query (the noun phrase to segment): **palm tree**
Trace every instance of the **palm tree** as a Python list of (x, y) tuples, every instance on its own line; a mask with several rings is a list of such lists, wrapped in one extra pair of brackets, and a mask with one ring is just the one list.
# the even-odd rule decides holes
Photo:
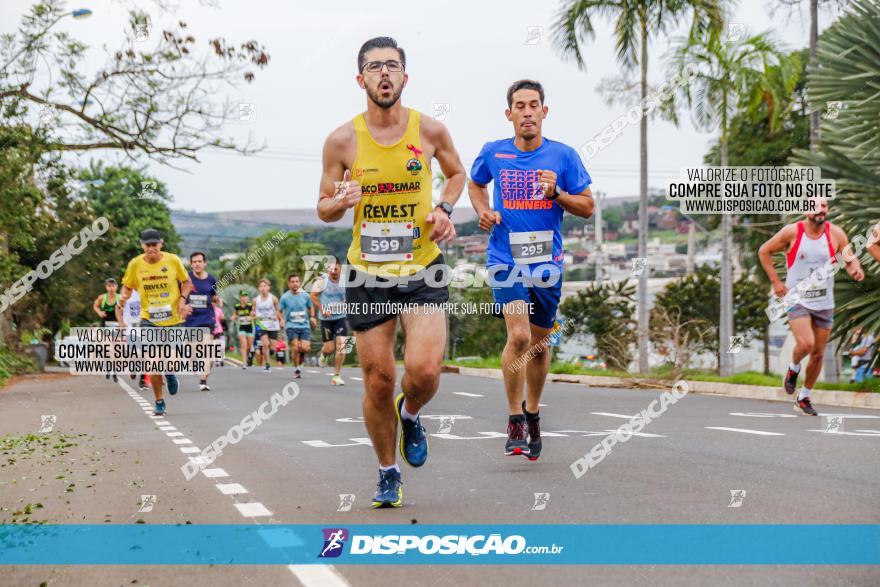
[[(721, 0), (565, 0), (553, 28), (553, 42), (564, 58), (573, 59), (581, 70), (587, 68), (580, 44), (595, 37), (592, 18), (595, 14), (614, 19), (618, 61), (629, 71), (640, 65), (640, 90), (642, 109), (640, 124), (640, 191), (638, 257), (647, 257), (648, 210), (647, 147), (648, 47), (650, 35), (664, 33), (688, 15), (692, 17), (690, 32), (691, 37), (709, 30), (714, 37), (721, 30)], [(647, 270), (638, 277), (638, 368), (643, 374), (648, 371), (648, 343)]]
[[(693, 74), (690, 84), (676, 88), (691, 109), (693, 121), (697, 127), (708, 131), (720, 125), (721, 167), (729, 166), (728, 139), (731, 121), (741, 96), (747, 95), (761, 77), (767, 66), (778, 60), (776, 51), (767, 35), (756, 35), (745, 39), (723, 41), (706, 33), (680, 40), (675, 44), (672, 54), (672, 68), (676, 73), (689, 71)], [(734, 253), (731, 235), (731, 215), (723, 214), (721, 219), (722, 229), (722, 254), (721, 267), (720, 322), (719, 328), (720, 348), (725, 349), (733, 332), (733, 285), (732, 260)], [(720, 369), (721, 376), (732, 375), (732, 355), (722, 351)]]
[[(880, 84), (880, 4), (874, 0), (857, 0), (850, 4), (850, 10), (824, 32), (818, 46), (817, 67), (808, 73), (807, 84), (810, 103), (838, 102), (842, 106), (836, 116), (828, 115), (822, 122), (822, 141), (817, 150), (798, 150), (792, 160), (797, 164), (821, 167), (823, 179), (836, 179), (836, 193), (832, 203), (835, 220), (853, 240), (858, 235), (865, 235), (869, 226), (880, 221), (880, 102), (875, 95)], [(880, 333), (880, 279), (877, 275), (877, 263), (863, 251), (861, 258), (867, 276), (863, 282), (855, 283), (845, 275), (841, 275), (835, 289), (836, 302), (834, 340), (847, 340), (855, 326), (861, 325), (867, 332)]]

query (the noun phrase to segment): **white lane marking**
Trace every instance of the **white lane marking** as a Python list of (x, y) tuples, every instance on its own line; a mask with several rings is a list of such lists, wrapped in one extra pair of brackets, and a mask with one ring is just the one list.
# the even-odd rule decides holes
[(189, 457), (189, 461), (197, 465), (207, 465), (211, 463), (212, 459), (206, 456), (198, 456), (194, 457)]
[(538, 406), (541, 407), (547, 407), (547, 404), (539, 403)]
[(349, 587), (349, 583), (333, 566), (327, 565), (288, 565), (288, 568), (292, 573), (304, 587)]
[(874, 430), (864, 430), (846, 431), (828, 432), (825, 430), (808, 430), (815, 432), (826, 433), (830, 435), (846, 435), (855, 436), (876, 437), (880, 437), (880, 431)]
[(172, 426), (160, 426), (159, 429), (163, 431), (175, 431), (177, 430), (176, 427)]
[(756, 430), (736, 428), (724, 427), (704, 427), (708, 429), (734, 432), (738, 432), (750, 434), (768, 436), (782, 436), (785, 434), (779, 433)]
[(598, 415), (602, 416), (619, 418), (629, 420), (633, 419), (634, 415), (627, 415), (614, 413), (602, 412), (589, 412), (593, 415)]
[(225, 470), (218, 468), (212, 468), (210, 469), (203, 469), (202, 472), (206, 477), (211, 478), (215, 478), (228, 477), (228, 473), (225, 472)]
[(184, 447), (180, 447), (180, 451), (185, 454), (201, 453), (201, 449), (197, 447), (193, 446), (186, 446)]
[(349, 377), (353, 380), (362, 381), (363, 381), (363, 378), (354, 376)]
[[(569, 430), (569, 429), (557, 431), (561, 433), (578, 434), (587, 437), (593, 437), (606, 436), (609, 434), (615, 433), (618, 431), (609, 429), (604, 431)], [(658, 434), (639, 432), (633, 432), (633, 436), (649, 438), (666, 438), (666, 436)], [(542, 431), (542, 435), (546, 434)]]
[(183, 433), (178, 431), (173, 431), (175, 432), (166, 432), (167, 437), (183, 437), (184, 435)]
[(453, 392), (454, 394), (467, 397), (475, 397), (473, 398), (480, 397), (484, 397), (484, 395), (480, 394), (476, 394), (465, 392)]
[(497, 438), (507, 438), (507, 434), (497, 432), (493, 431), (489, 432), (483, 432), (481, 431), (477, 433), (484, 436), (477, 436), (467, 437), (446, 433), (434, 433), (430, 436), (452, 440), (471, 440)]
[[(445, 419), (462, 420), (468, 420), (473, 419), (471, 416), (455, 414), (446, 415), (434, 414), (420, 414), (420, 418), (423, 420), (437, 420), (441, 421)], [(363, 423), (365, 419), (361, 416), (356, 417), (339, 418), (335, 421), (347, 423)]]
[(880, 416), (874, 415), (860, 414), (838, 413), (828, 413), (822, 412), (820, 415), (824, 417), (842, 417), (848, 419), (876, 419), (880, 418)]
[(171, 440), (176, 444), (180, 445), (181, 444), (192, 444), (192, 442), (190, 439), (184, 438), (179, 439), (176, 438)]
[(799, 416), (792, 414), (766, 413), (760, 412), (733, 412), (729, 415), (736, 416), (746, 417), (767, 418), (796, 418)]
[(306, 369), (306, 372), (311, 373), (320, 373), (320, 372), (316, 370)]
[(227, 484), (217, 484), (216, 486), (218, 490), (225, 495), (229, 495), (244, 494), (248, 492), (243, 486), (237, 483), (231, 483)]
[(258, 502), (252, 502), (250, 503), (239, 503), (233, 504), (235, 507), (243, 517), (264, 517), (271, 516), (272, 512), (267, 509), (264, 505)]
[(354, 441), (353, 443), (331, 444), (321, 440), (300, 441), (309, 446), (318, 448), (335, 447), (357, 446), (361, 445), (368, 446), (373, 446), (369, 438), (351, 438), (350, 440)]
[(155, 422), (155, 425), (160, 426), (169, 426), (170, 424), (169, 422), (165, 421), (159, 421)]

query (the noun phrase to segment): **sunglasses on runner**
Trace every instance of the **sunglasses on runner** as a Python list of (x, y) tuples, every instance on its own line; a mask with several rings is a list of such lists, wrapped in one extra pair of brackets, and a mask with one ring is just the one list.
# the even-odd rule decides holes
[(387, 66), (389, 72), (399, 72), (403, 71), (403, 66), (401, 62), (397, 60), (388, 60), (384, 61), (373, 61), (365, 63), (361, 71), (366, 71), (372, 73), (377, 73), (382, 70), (383, 66)]

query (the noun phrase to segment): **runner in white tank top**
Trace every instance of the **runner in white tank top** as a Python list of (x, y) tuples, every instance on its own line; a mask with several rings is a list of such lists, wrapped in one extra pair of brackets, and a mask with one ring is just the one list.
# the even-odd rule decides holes
[(283, 318), (279, 308), (279, 301), (270, 291), (270, 283), (266, 278), (259, 282), (260, 295), (255, 298), (252, 317), (256, 319), (256, 325), (260, 328), (261, 344), (261, 351), (264, 361), (264, 369), (267, 373), (271, 370), (269, 359), (270, 355), (269, 340), (276, 340), (280, 327), (280, 323)]
[[(815, 198), (815, 212), (805, 214), (807, 220), (786, 226), (759, 248), (759, 258), (777, 297), (785, 297), (786, 304), (792, 305), (788, 311), (789, 324), (796, 342), (791, 362), (783, 382), (784, 391), (792, 395), (796, 389), (801, 361), (809, 354), (804, 385), (798, 396), (795, 408), (809, 415), (818, 415), (810, 400), (810, 393), (822, 369), (825, 348), (831, 332), (834, 308), (834, 275), (843, 261), (846, 271), (855, 281), (862, 281), (864, 275), (857, 257), (848, 250), (848, 239), (842, 229), (826, 221), (828, 205), (824, 198)], [(771, 254), (787, 251), (787, 274), (784, 284), (780, 279), (773, 265)]]

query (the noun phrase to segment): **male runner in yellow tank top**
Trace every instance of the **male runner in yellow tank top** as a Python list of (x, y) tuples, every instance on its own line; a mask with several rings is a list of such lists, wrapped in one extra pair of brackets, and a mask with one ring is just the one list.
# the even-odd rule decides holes
[[(427, 439), (417, 414), (437, 391), (446, 337), (445, 310), (423, 306), (448, 302), (448, 290), (435, 271), (445, 269), (438, 244), (456, 237), (450, 214), (464, 187), (465, 171), (447, 130), (443, 124), (401, 105), (400, 95), (408, 80), (404, 50), (391, 38), (381, 37), (368, 40), (359, 50), (357, 83), (367, 92), (367, 110), (333, 131), (325, 141), (318, 216), (327, 223), (341, 219), (348, 208), (354, 208), (353, 238), (344, 272), (347, 319), (355, 332), (358, 354), (363, 370), (365, 390), (363, 410), (366, 427), (379, 461), (380, 479), (372, 507), (401, 507), (402, 499), (400, 471), (396, 463), (395, 448), (398, 419), (401, 424), (399, 450), (405, 461), (416, 468), (427, 460)], [(396, 375), (394, 347), (398, 314), (406, 339), (402, 393), (394, 398)], [(431, 162), (435, 157), (447, 179), (439, 205), (433, 206)], [(401, 306), (422, 306), (418, 312), (400, 311)], [(418, 278), (396, 279), (421, 269)], [(430, 271), (435, 279), (423, 279)]]

